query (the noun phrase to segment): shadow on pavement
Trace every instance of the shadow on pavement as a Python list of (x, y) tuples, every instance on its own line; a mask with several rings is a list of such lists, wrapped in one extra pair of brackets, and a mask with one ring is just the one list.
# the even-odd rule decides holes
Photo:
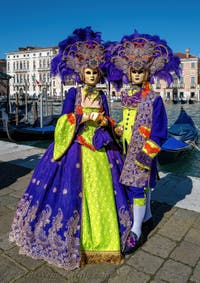
[(157, 182), (156, 188), (152, 193), (152, 200), (157, 201), (161, 203), (165, 203), (172, 206), (176, 205), (181, 200), (185, 199), (185, 196), (191, 194), (193, 185), (192, 183), (192, 179), (190, 177), (186, 176), (181, 176), (175, 175), (172, 173), (168, 173), (168, 174), (161, 178)]
[(19, 178), (29, 173), (32, 169), (23, 167), (13, 164), (12, 164), (8, 162), (1, 162), (0, 165), (0, 172), (1, 170), (0, 179), (0, 190), (6, 187), (7, 187), (12, 184)]
[(19, 178), (26, 175), (34, 169), (38, 162), (41, 158), (41, 155), (37, 154), (36, 154), (34, 155), (33, 155), (23, 159), (18, 159), (7, 162), (0, 162), (0, 190), (14, 183)]

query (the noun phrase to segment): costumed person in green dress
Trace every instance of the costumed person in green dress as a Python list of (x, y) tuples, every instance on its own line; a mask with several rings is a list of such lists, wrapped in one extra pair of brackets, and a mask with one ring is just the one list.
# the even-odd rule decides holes
[(121, 137), (125, 154), (126, 156), (120, 179), (121, 184), (128, 186), (127, 190), (131, 207), (132, 206), (134, 222), (128, 238), (124, 254), (129, 254), (135, 251), (139, 246), (145, 240), (142, 233), (142, 227), (149, 231), (153, 228), (153, 221), (150, 202), (151, 196), (151, 188), (155, 188), (156, 183), (157, 163), (157, 155), (161, 149), (161, 146), (167, 137), (167, 117), (163, 101), (160, 95), (153, 90), (151, 83), (154, 83), (154, 78), (166, 80), (169, 86), (173, 79), (171, 72), (175, 72), (179, 77), (180, 73), (180, 59), (173, 55), (172, 51), (164, 40), (162, 40), (157, 36), (152, 36), (148, 34), (140, 34), (137, 32), (129, 36), (124, 36), (119, 44), (114, 44), (111, 49), (111, 56), (112, 56), (109, 74), (109, 80), (119, 86), (123, 81), (127, 84), (122, 92), (121, 103), (123, 110), (123, 119), (115, 129), (116, 134)]
[(17, 209), (10, 234), (10, 240), (16, 242), (20, 247), (20, 252), (37, 259), (43, 259), (50, 263), (68, 270), (72, 270), (84, 264), (89, 263), (105, 262), (120, 263), (123, 258), (122, 254), (132, 223), (131, 215), (125, 194), (124, 187), (118, 182), (123, 163), (122, 158), (112, 136), (113, 122), (109, 115), (109, 111), (105, 93), (96, 89), (96, 84), (103, 79), (104, 66), (106, 62), (105, 57), (105, 48), (101, 41), (100, 33), (94, 31), (89, 27), (82, 29), (77, 29), (65, 40), (59, 43), (59, 52), (53, 59), (51, 65), (51, 72), (54, 76), (59, 75), (63, 83), (69, 78), (75, 80), (80, 87), (70, 88), (66, 95), (61, 116), (58, 120), (55, 131), (55, 142), (51, 144), (35, 169), (29, 185)]

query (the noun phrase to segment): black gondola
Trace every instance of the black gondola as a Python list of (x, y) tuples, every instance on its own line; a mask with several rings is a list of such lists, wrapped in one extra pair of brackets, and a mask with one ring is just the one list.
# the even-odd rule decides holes
[(198, 139), (198, 131), (192, 119), (185, 111), (181, 106), (181, 110), (179, 115), (177, 119), (173, 125), (168, 129), (168, 138), (161, 148), (161, 152), (158, 155), (158, 160), (161, 165), (164, 164), (176, 161), (177, 157), (178, 157), (183, 153), (190, 150), (194, 149), (196, 143)]

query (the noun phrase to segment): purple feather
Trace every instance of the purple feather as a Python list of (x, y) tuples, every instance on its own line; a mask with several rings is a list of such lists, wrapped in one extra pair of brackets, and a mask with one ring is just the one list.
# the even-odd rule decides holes
[[(80, 41), (84, 42), (85, 41), (89, 42), (96, 41), (96, 42), (101, 43), (101, 33), (99, 32), (94, 32), (90, 26), (83, 28), (75, 29), (72, 34), (58, 44), (59, 49), (59, 53), (52, 59), (51, 64), (51, 71), (50, 69), (51, 76), (54, 76), (59, 75), (63, 83), (64, 83), (67, 77), (71, 78), (73, 75), (73, 77), (79, 84), (81, 81), (79, 74), (75, 73), (74, 70), (73, 70), (66, 66), (66, 62), (63, 59), (63, 54), (68, 54), (66, 53), (70, 50), (66, 49), (72, 44), (77, 43), (75, 42)], [(104, 66), (100, 66), (100, 68), (103, 67)]]

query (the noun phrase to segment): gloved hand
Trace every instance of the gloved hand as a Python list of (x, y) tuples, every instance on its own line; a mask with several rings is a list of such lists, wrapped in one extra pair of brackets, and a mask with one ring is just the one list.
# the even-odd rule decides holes
[(114, 128), (114, 131), (117, 136), (121, 137), (123, 134), (123, 126), (122, 125), (118, 125), (118, 126)]
[(108, 121), (106, 117), (103, 117), (98, 123), (99, 126), (102, 127), (107, 126), (108, 125)]

